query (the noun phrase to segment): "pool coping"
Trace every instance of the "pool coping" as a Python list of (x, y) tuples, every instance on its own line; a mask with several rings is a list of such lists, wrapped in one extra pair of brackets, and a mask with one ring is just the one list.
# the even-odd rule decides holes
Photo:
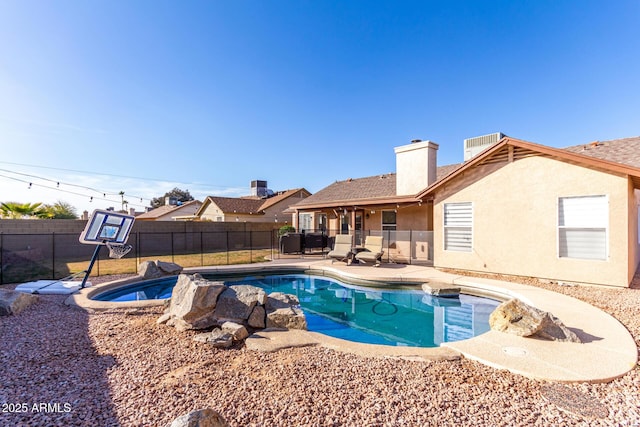
[[(430, 267), (412, 265), (384, 264), (380, 267), (334, 263), (328, 260), (298, 259), (248, 265), (190, 268), (183, 271), (189, 274), (197, 272), (210, 273), (272, 273), (289, 269), (294, 272), (324, 275), (357, 284), (382, 286), (383, 281), (394, 286), (415, 285), (426, 282), (435, 282), (459, 286), (464, 293), (501, 299), (517, 298), (528, 304), (552, 313), (581, 338), (583, 343), (567, 343), (522, 337), (491, 331), (467, 340), (443, 344), (439, 347), (427, 349), (360, 344), (305, 331), (283, 336), (281, 332), (260, 331), (255, 339), (265, 346), (263, 352), (274, 346), (278, 349), (281, 341), (289, 342), (289, 346), (296, 346), (293, 334), (299, 336), (299, 346), (310, 340), (313, 344), (367, 356), (433, 360), (439, 358), (449, 360), (458, 353), (468, 359), (535, 379), (559, 382), (607, 382), (624, 375), (637, 366), (638, 350), (632, 337), (625, 327), (611, 315), (578, 299), (537, 287), (489, 279), (475, 278), (445, 273)], [(91, 311), (148, 307), (163, 305), (166, 301), (107, 302), (90, 300), (92, 296), (110, 289), (140, 280), (140, 276), (83, 289), (67, 298), (66, 303)], [(250, 349), (256, 340), (247, 342)]]

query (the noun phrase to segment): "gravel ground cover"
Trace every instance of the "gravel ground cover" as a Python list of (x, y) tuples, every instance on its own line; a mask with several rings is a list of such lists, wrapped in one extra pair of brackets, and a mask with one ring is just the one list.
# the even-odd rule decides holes
[[(466, 360), (430, 362), (367, 358), (316, 347), (284, 350), (276, 353), (259, 353), (240, 348), (218, 350), (191, 340), (192, 334), (154, 323), (163, 309), (121, 310), (91, 314), (65, 306), (63, 296), (42, 296), (37, 304), (15, 316), (0, 317), (0, 381), (0, 426), (165, 426), (178, 416), (199, 408), (210, 407), (221, 413), (231, 426), (431, 426), (485, 425), (490, 426), (640, 426), (640, 371), (638, 367), (623, 377), (606, 384), (556, 384), (532, 380)], [(610, 313), (624, 324), (640, 345), (640, 281), (639, 277), (632, 289), (558, 286), (529, 279), (527, 283), (582, 299)], [(99, 278), (97, 282), (114, 278)]]

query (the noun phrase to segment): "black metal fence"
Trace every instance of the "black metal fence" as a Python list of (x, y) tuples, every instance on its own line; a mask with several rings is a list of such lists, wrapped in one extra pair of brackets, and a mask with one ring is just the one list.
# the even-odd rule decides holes
[[(277, 256), (278, 247), (277, 230), (267, 231), (176, 232), (134, 232), (129, 237), (128, 243), (134, 248), (121, 259), (110, 258), (108, 248), (102, 247), (91, 275), (103, 275), (136, 273), (139, 262), (147, 260), (163, 260), (177, 263), (184, 267), (190, 267), (260, 262)], [(83, 244), (79, 242), (77, 233), (17, 234), (0, 233), (0, 284), (15, 283), (45, 279), (60, 279), (86, 270), (95, 249), (94, 245)]]
[[(252, 263), (289, 256), (325, 255), (333, 246), (333, 236), (338, 233), (332, 230), (326, 231), (319, 230), (279, 237), (277, 230), (263, 231), (138, 232), (133, 232), (129, 237), (128, 243), (134, 248), (121, 259), (110, 258), (107, 248), (102, 248), (92, 271), (93, 276), (120, 274), (135, 274), (140, 263), (147, 260), (160, 260), (174, 262), (184, 267), (193, 267)], [(19, 283), (43, 279), (59, 279), (85, 271), (94, 252), (96, 246), (80, 243), (76, 233), (12, 234), (0, 233), (0, 284)], [(367, 235), (382, 235), (384, 239), (384, 250), (383, 263), (428, 264), (433, 261), (433, 231), (419, 231), (373, 230), (354, 233), (353, 244), (357, 247), (363, 245)]]
[[(383, 254), (382, 262), (388, 263), (433, 265), (434, 231), (412, 230), (365, 230), (352, 232), (352, 246), (365, 246), (366, 236), (383, 236)], [(308, 230), (302, 233), (291, 233), (280, 238), (280, 253), (288, 253), (313, 254), (321, 250), (324, 254), (325, 248), (333, 248), (333, 236), (341, 233), (337, 230)]]

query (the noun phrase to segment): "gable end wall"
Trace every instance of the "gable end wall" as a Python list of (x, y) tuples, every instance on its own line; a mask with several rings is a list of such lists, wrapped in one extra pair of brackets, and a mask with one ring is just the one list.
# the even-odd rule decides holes
[[(434, 204), (434, 224), (435, 266), (475, 271), (537, 277), (563, 281), (628, 287), (630, 264), (636, 265), (638, 255), (629, 253), (630, 222), (628, 216), (633, 210), (629, 205), (634, 199), (629, 196), (629, 178), (571, 164), (543, 156), (533, 156), (510, 162), (504, 162), (478, 166), (448, 184), (436, 193)], [(604, 195), (609, 197), (608, 259), (603, 261), (558, 258), (557, 204), (559, 197), (597, 195)], [(443, 205), (452, 202), (473, 202), (473, 252), (444, 251)]]

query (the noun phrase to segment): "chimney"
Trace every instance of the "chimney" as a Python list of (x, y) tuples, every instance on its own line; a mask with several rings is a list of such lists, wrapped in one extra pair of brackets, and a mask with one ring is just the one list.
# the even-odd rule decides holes
[(431, 141), (412, 140), (410, 144), (394, 148), (396, 156), (396, 195), (414, 195), (423, 190), (436, 181), (437, 156), (438, 144)]

